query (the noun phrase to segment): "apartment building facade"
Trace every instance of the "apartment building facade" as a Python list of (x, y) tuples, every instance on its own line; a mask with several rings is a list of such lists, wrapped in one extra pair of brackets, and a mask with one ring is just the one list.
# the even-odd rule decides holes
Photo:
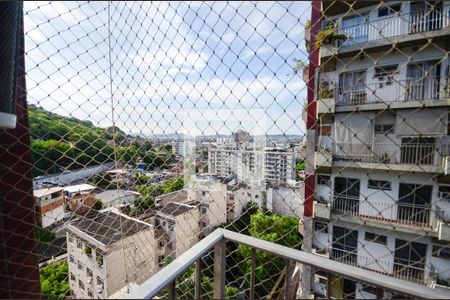
[[(322, 29), (331, 27), (347, 38), (321, 46), (316, 77), (317, 130), (308, 130), (307, 147), (315, 178), (313, 221), (311, 228), (302, 228), (312, 232), (312, 251), (335, 260), (449, 292), (450, 298), (450, 238), (448, 234), (450, 217), (449, 128), (449, 60), (447, 54), (450, 49), (448, 42), (450, 34), (450, 1), (420, 1), (358, 2), (351, 8), (344, 2), (322, 1)], [(352, 297), (369, 299), (383, 296), (374, 290), (341, 278), (331, 278), (328, 297)], [(313, 290), (319, 295), (326, 294), (323, 281), (313, 280)], [(384, 297), (392, 297), (388, 292)]]
[(208, 170), (210, 174), (214, 174), (221, 177), (235, 176), (238, 181), (253, 185), (262, 185), (266, 183), (277, 184), (284, 184), (294, 179), (295, 152), (285, 145), (272, 146), (268, 146), (264, 143), (256, 141), (250, 141), (248, 133), (242, 132), (238, 132), (234, 134), (234, 139), (226, 140), (220, 140), (208, 147)]
[(156, 243), (153, 225), (128, 217), (112, 207), (99, 212), (91, 213), (71, 222), (66, 225), (67, 237), (67, 248), (70, 290), (75, 298), (90, 299), (108, 298), (130, 284), (134, 285), (142, 283), (157, 270), (156, 257)]

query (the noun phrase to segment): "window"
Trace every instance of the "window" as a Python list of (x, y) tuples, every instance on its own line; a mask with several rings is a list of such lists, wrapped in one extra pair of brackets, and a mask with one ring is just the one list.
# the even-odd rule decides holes
[(204, 191), (202, 191), (202, 196), (205, 196), (206, 194), (206, 192)]
[(92, 257), (92, 248), (89, 246), (85, 245), (83, 249), (83, 251), (88, 257)]
[(103, 255), (97, 252), (96, 256), (96, 260), (99, 267), (102, 267), (103, 265)]
[(79, 288), (82, 290), (86, 289), (84, 288), (84, 284), (80, 279), (78, 282), (79, 284)]
[(56, 193), (52, 193), (51, 196), (52, 199), (56, 198), (60, 196), (60, 193), (58, 192), (54, 192)]
[(387, 244), (387, 236), (382, 235), (378, 235), (370, 232), (365, 232), (365, 240), (368, 241), (383, 244)]
[(76, 278), (74, 274), (72, 273), (70, 273), (70, 280), (72, 281), (76, 281)]
[(103, 280), (98, 276), (97, 275), (96, 281), (98, 286), (102, 286), (103, 288)]
[(374, 77), (377, 78), (388, 76), (392, 76), (392, 75), (397, 73), (398, 71), (398, 65), (387, 65), (385, 66), (379, 66), (375, 67)]
[(90, 290), (88, 290), (88, 296), (89, 298), (93, 298), (94, 296), (92, 291)]
[(330, 184), (330, 176), (328, 175), (318, 175), (317, 179), (318, 185), (325, 185), (329, 186)]
[(369, 179), (368, 182), (368, 188), (373, 189), (387, 190), (391, 190), (391, 182), (382, 180), (373, 180)]
[(77, 241), (77, 248), (81, 250), (83, 249), (83, 243), (81, 241)]
[(78, 261), (78, 268), (79, 270), (83, 270), (83, 265), (81, 261)]
[(382, 17), (395, 15), (396, 13), (400, 12), (401, 8), (401, 4), (397, 4), (395, 5), (384, 7), (382, 7), (378, 9), (378, 17)]
[(234, 195), (230, 195), (229, 198), (229, 200), (234, 201)]
[(374, 294), (372, 295), (377, 295), (377, 291), (376, 287), (367, 285), (363, 285), (362, 290), (363, 291), (367, 293)]
[(317, 221), (315, 221), (314, 226), (314, 231), (317, 232), (324, 233), (328, 233), (328, 224), (323, 222)]
[(165, 257), (163, 256), (165, 255), (160, 255), (162, 256), (158, 256), (158, 264), (159, 266), (163, 266), (164, 265), (163, 262)]
[(206, 214), (208, 209), (206, 208), (208, 207), (202, 207), (201, 212), (203, 213), (201, 214)]
[(321, 124), (319, 128), (319, 135), (322, 136), (331, 136), (332, 130), (332, 125), (326, 124)]
[(159, 247), (161, 248), (165, 246), (165, 242), (163, 241), (159, 241)]
[(89, 277), (93, 277), (93, 273), (91, 269), (87, 268), (86, 269), (86, 275)]
[(441, 258), (446, 259), (450, 259), (450, 247), (448, 247), (441, 245), (433, 245), (433, 247), (432, 256)]
[(70, 262), (75, 264), (75, 259), (73, 255), (70, 255), (69, 258)]
[(375, 124), (374, 129), (374, 133), (377, 134), (393, 134), (394, 132), (394, 125), (392, 124)]

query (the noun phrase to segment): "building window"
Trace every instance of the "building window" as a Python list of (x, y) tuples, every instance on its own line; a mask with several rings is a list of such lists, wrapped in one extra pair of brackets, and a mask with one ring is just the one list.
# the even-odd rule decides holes
[(81, 261), (78, 261), (78, 268), (79, 270), (83, 270), (83, 265)]
[(89, 246), (85, 245), (83, 249), (83, 251), (88, 257), (92, 257), (92, 248)]
[(70, 280), (72, 281), (76, 281), (76, 278), (74, 274), (72, 273), (70, 273)]
[(255, 199), (258, 199), (259, 197), (259, 195), (255, 195)]
[(99, 267), (102, 267), (103, 265), (103, 255), (97, 252), (96, 255), (96, 260)]
[(369, 179), (368, 182), (368, 188), (373, 189), (387, 190), (391, 190), (391, 182), (387, 181), (379, 180), (373, 180)]
[(93, 298), (94, 296), (92, 291), (90, 290), (88, 290), (88, 296), (89, 298)]
[(93, 277), (93, 273), (91, 269), (87, 268), (86, 269), (86, 275), (89, 277)]
[(83, 249), (83, 243), (81, 241), (77, 241), (77, 248), (81, 250)]
[(398, 69), (398, 65), (389, 65), (385, 66), (381, 66), (375, 67), (374, 77), (377, 78), (388, 76), (388, 77), (392, 77), (392, 75), (397, 73)]
[(73, 255), (70, 255), (69, 257), (70, 263), (71, 263), (75, 264), (75, 259)]
[(374, 127), (374, 133), (377, 134), (393, 134), (394, 132), (394, 125), (392, 124), (376, 124)]
[(79, 285), (79, 287), (82, 291), (83, 290), (85, 289), (84, 284), (81, 280), (78, 281)]
[(329, 186), (330, 184), (330, 176), (328, 175), (318, 175), (317, 177), (318, 185), (325, 185)]
[(377, 291), (376, 287), (368, 285), (363, 285), (362, 287), (362, 291), (368, 293), (375, 295), (377, 294)]
[(158, 264), (159, 266), (163, 266), (164, 264), (164, 257), (165, 259), (164, 255), (160, 255), (162, 256), (158, 256)]
[(432, 256), (441, 258), (446, 259), (450, 259), (450, 248), (442, 245), (433, 245), (433, 247)]
[(202, 196), (206, 196), (206, 192), (204, 191), (202, 191)]
[(314, 226), (314, 231), (317, 232), (324, 233), (328, 233), (328, 224), (323, 222), (317, 221), (315, 221)]
[(392, 16), (401, 11), (401, 4), (397, 4), (395, 5), (378, 8), (378, 17)]
[(159, 247), (162, 248), (165, 246), (165, 242), (163, 241), (159, 241)]
[(104, 287), (103, 286), (103, 280), (98, 276), (97, 275), (96, 281), (98, 286)]
[(387, 236), (375, 234), (370, 232), (365, 232), (365, 240), (368, 241), (387, 245)]

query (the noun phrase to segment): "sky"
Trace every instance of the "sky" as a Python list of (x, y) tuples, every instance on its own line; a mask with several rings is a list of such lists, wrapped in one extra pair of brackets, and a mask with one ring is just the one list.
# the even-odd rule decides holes
[(32, 2), (24, 1), (24, 15), (28, 101), (56, 113), (90, 121), (99, 126), (110, 126), (114, 124), (126, 132), (142, 135), (180, 133), (195, 135), (228, 134), (238, 129), (244, 129), (253, 134), (305, 134), (305, 128), (301, 115), (306, 95), (306, 89), (300, 75), (292, 75), (293, 58), (307, 60), (303, 36), (306, 20), (310, 18), (310, 2), (61, 2)]

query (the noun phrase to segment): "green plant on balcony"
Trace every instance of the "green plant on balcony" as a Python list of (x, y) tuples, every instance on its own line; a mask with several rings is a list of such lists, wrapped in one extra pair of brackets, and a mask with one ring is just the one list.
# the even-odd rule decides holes
[(319, 87), (319, 91), (318, 93), (319, 99), (326, 99), (333, 98), (335, 90), (326, 86), (321, 86)]
[(308, 29), (310, 29), (312, 24), (310, 19), (309, 19), (307, 20), (306, 21), (305, 28)]
[(92, 257), (92, 248), (89, 248), (91, 247), (85, 245), (83, 249), (83, 253), (85, 253), (88, 257)]
[(328, 146), (324, 145), (322, 145), (318, 150), (318, 152), (323, 154), (327, 154), (331, 153), (331, 151)]
[(339, 33), (335, 22), (329, 22), (326, 27), (325, 29), (320, 30), (316, 36), (315, 42), (314, 45), (316, 50), (317, 50), (323, 45), (331, 44), (332, 43), (336, 41), (344, 41), (348, 38), (345, 34)]

